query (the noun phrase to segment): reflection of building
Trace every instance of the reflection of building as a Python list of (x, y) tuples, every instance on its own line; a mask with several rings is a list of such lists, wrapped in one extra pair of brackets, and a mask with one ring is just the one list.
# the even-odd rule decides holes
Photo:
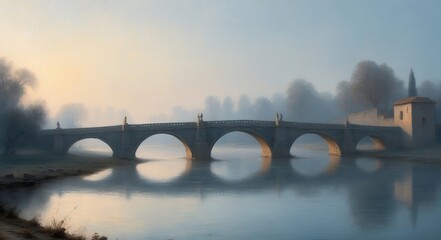
[[(402, 140), (405, 147), (414, 147), (432, 144), (436, 141), (436, 130), (435, 107), (435, 102), (426, 97), (421, 97), (415, 96), (417, 91), (413, 91), (408, 98), (402, 99), (396, 102), (393, 107), (393, 111), (381, 110), (375, 108), (361, 112), (349, 114), (348, 119), (349, 123), (362, 125), (379, 126), (399, 126), (402, 130)], [(409, 78), (414, 80), (409, 82), (413, 85), (415, 84), (413, 72), (412, 70)], [(409, 89), (412, 87), (410, 84)]]
[(400, 181), (396, 181), (394, 184), (394, 191), (395, 199), (400, 202), (404, 203), (408, 206), (411, 206), (413, 202), (413, 185), (412, 172), (408, 173), (404, 179)]
[(429, 168), (424, 168), (412, 167), (405, 175), (403, 179), (395, 181), (394, 186), (394, 193), (395, 199), (399, 202), (404, 203), (408, 208), (410, 212), (411, 221), (414, 226), (416, 225), (418, 216), (418, 206), (423, 204), (427, 204), (431, 202), (435, 202), (436, 196), (436, 184), (431, 173)]

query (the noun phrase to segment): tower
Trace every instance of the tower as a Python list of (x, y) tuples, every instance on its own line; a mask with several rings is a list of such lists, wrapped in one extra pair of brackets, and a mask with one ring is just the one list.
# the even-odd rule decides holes
[(435, 143), (436, 137), (435, 102), (426, 97), (417, 97), (413, 96), (400, 100), (394, 104), (394, 125), (401, 127), (403, 134), (403, 142), (406, 147), (415, 147), (427, 145)]
[(408, 97), (412, 97), (417, 96), (416, 80), (415, 79), (414, 73), (412, 67), (409, 75), (408, 90)]

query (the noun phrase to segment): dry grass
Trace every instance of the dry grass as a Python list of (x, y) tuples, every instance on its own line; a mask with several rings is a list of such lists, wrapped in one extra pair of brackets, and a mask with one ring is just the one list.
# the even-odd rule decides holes
[(19, 214), (19, 212), (16, 207), (8, 207), (0, 206), (0, 214), (7, 218), (12, 219), (17, 219)]
[(32, 232), (31, 230), (27, 229), (26, 229), (22, 231), (21, 234), (24, 238), (29, 239), (34, 239), (36, 238)]
[[(68, 226), (67, 222), (70, 218), (66, 217), (60, 221), (53, 219), (48, 226), (42, 226), (39, 216), (33, 218), (29, 220), (24, 220), (19, 217), (19, 212), (16, 207), (5, 207), (0, 205), (0, 219), (8, 219), (8, 221), (12, 221), (14, 226), (22, 228), (22, 230), (17, 231), (18, 236), (28, 239), (42, 239), (36, 236), (41, 236), (42, 233), (48, 236), (47, 239), (53, 239), (82, 240), (86, 240), (84, 233), (78, 234), (71, 234), (67, 232)], [(4, 236), (0, 234), (0, 240), (9, 239)], [(107, 239), (100, 236), (96, 234), (98, 236), (97, 240), (103, 240)]]
[(67, 231), (66, 233), (67, 228), (65, 219), (58, 221), (54, 219), (52, 219), (51, 223), (47, 226), (44, 227), (44, 231), (48, 233), (51, 236), (57, 238), (66, 238), (67, 236)]

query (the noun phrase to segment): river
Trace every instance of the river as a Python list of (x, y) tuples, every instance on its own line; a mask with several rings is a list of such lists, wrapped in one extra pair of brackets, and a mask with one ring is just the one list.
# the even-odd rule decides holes
[(60, 220), (65, 219), (72, 233), (85, 233), (89, 236), (95, 232), (105, 235), (111, 239), (305, 239), (439, 239), (441, 232), (439, 225), (441, 221), (441, 203), (438, 191), (441, 180), (441, 166), (434, 164), (422, 164), (370, 158), (348, 158), (332, 157), (321, 147), (313, 148), (300, 145), (294, 150), (297, 157), (289, 159), (269, 159), (260, 157), (258, 146), (226, 145), (215, 149), (213, 153), (216, 159), (212, 161), (191, 161), (173, 155), (177, 150), (173, 147), (150, 147), (157, 156), (138, 164), (104, 170), (91, 176), (73, 177), (47, 182), (38, 186), (0, 193), (3, 201), (15, 204), (24, 218), (40, 216), (42, 223), (49, 224), (53, 219)]

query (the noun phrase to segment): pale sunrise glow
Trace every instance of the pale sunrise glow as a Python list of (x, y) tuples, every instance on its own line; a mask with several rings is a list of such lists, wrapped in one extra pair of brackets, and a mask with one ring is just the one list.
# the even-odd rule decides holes
[[(285, 94), (288, 83), (296, 78), (303, 78), (313, 83), (320, 92), (335, 93), (337, 83), (342, 80), (348, 80), (356, 63), (365, 59), (388, 63), (400, 78), (405, 79), (410, 67), (417, 69), (419, 79), (439, 79), (440, 49), (432, 47), (441, 39), (441, 34), (431, 23), (440, 21), (436, 7), (416, 2), (389, 1), (385, 3), (374, 2), (358, 3), (351, 1), (279, 1), (273, 2), (231, 1), (54, 1), (2, 0), (1, 4), (0, 39), (0, 56), (12, 61), (16, 66), (30, 69), (39, 79), (38, 87), (32, 93), (30, 98), (44, 100), (52, 118), (63, 105), (71, 103), (85, 104), (90, 113), (83, 125), (104, 125), (119, 124), (125, 115), (129, 115), (129, 121), (139, 123), (154, 121), (194, 121), (194, 114), (178, 115), (174, 111), (179, 107), (196, 112), (204, 107), (205, 98), (210, 95), (221, 98), (229, 96), (236, 102), (243, 93), (254, 99), (261, 96), (270, 98), (275, 94)], [(372, 19), (370, 12), (379, 13)]]

